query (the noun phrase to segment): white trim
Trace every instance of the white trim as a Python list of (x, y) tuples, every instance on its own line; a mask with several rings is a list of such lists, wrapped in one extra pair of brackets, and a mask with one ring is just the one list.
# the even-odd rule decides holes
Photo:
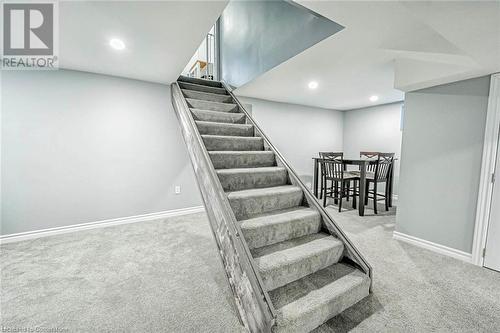
[(476, 212), (475, 226), (472, 250), (472, 262), (476, 265), (483, 266), (484, 259), (482, 255), (486, 244), (489, 215), (491, 204), (493, 185), (491, 181), (491, 176), (494, 172), (499, 134), (500, 116), (500, 74), (493, 74), (491, 78), (485, 131), (482, 161), (481, 167), (480, 182)]
[(445, 246), (402, 233), (395, 231), (393, 233), (393, 238), (396, 240), (402, 241), (413, 245), (422, 248), (444, 255), (463, 261), (470, 263), (472, 262), (472, 254), (459, 250)]
[(124, 224), (140, 222), (166, 218), (171, 217), (184, 215), (201, 212), (205, 210), (204, 206), (196, 206), (187, 208), (171, 210), (153, 213), (119, 218), (111, 219), (93, 222), (72, 225), (68, 226), (45, 229), (31, 231), (13, 234), (3, 235), (0, 236), (0, 244), (4, 244), (38, 238), (67, 233), (85, 230), (100, 228)]
[(393, 202), (393, 206), (397, 206), (398, 200), (398, 194), (393, 194), (392, 197)]

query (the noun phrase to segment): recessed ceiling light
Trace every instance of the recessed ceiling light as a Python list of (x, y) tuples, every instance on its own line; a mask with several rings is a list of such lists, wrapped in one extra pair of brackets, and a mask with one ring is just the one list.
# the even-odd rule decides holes
[(377, 95), (373, 95), (371, 96), (370, 96), (369, 100), (372, 102), (376, 102), (379, 98)]
[(318, 83), (315, 81), (310, 81), (308, 85), (309, 89), (316, 89), (318, 87)]
[(113, 48), (117, 50), (123, 50), (125, 48), (125, 44), (122, 40), (115, 38), (114, 38), (110, 40), (109, 45)]

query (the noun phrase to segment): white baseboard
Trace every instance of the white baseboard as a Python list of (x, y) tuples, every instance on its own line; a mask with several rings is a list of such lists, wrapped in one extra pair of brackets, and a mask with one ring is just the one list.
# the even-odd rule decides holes
[(445, 246), (402, 233), (395, 231), (393, 233), (393, 238), (413, 245), (419, 247), (447, 256), (470, 263), (472, 263), (472, 254), (459, 250)]
[(204, 206), (196, 206), (187, 208), (171, 210), (147, 214), (105, 220), (60, 227), (38, 230), (13, 234), (3, 235), (0, 236), (0, 244), (4, 244), (38, 238), (67, 233), (85, 230), (100, 228), (124, 224), (140, 222), (166, 218), (171, 217), (184, 215), (201, 212), (205, 210)]

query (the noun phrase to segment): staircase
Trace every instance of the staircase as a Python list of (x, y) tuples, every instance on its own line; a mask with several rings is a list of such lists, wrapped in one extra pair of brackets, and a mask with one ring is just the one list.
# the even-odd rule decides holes
[(172, 84), (172, 99), (191, 158), (213, 232), (238, 308), (242, 322), (251, 332), (308, 332), (355, 304), (368, 295), (371, 287), (371, 267), (298, 178), (286, 162), (224, 83), (199, 79), (180, 77), (178, 81)]

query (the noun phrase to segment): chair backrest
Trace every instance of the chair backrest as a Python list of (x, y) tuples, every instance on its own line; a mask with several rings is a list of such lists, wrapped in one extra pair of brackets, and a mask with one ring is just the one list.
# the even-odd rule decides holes
[(320, 152), (319, 155), (325, 161), (322, 161), (322, 169), (321, 167), (323, 177), (334, 178), (339, 178), (339, 179), (343, 178), (344, 167), (343, 160), (343, 152)]
[(360, 157), (363, 158), (370, 159), (377, 158), (380, 153), (381, 152), (371, 152), (363, 151), (361, 152), (360, 153)]
[(377, 163), (375, 165), (375, 173), (374, 178), (377, 180), (387, 180), (389, 177), (390, 172), (393, 164), (394, 158), (395, 153), (378, 153)]
[(320, 158), (325, 159), (337, 159), (340, 157), (342, 160), (343, 156), (343, 152), (319, 152), (319, 154)]
[[(361, 152), (360, 153), (360, 158), (363, 159), (378, 159), (380, 152), (375, 152), (363, 151)], [(370, 172), (375, 172), (376, 166), (375, 164), (370, 164), (372, 165), (367, 165), (366, 170)]]

